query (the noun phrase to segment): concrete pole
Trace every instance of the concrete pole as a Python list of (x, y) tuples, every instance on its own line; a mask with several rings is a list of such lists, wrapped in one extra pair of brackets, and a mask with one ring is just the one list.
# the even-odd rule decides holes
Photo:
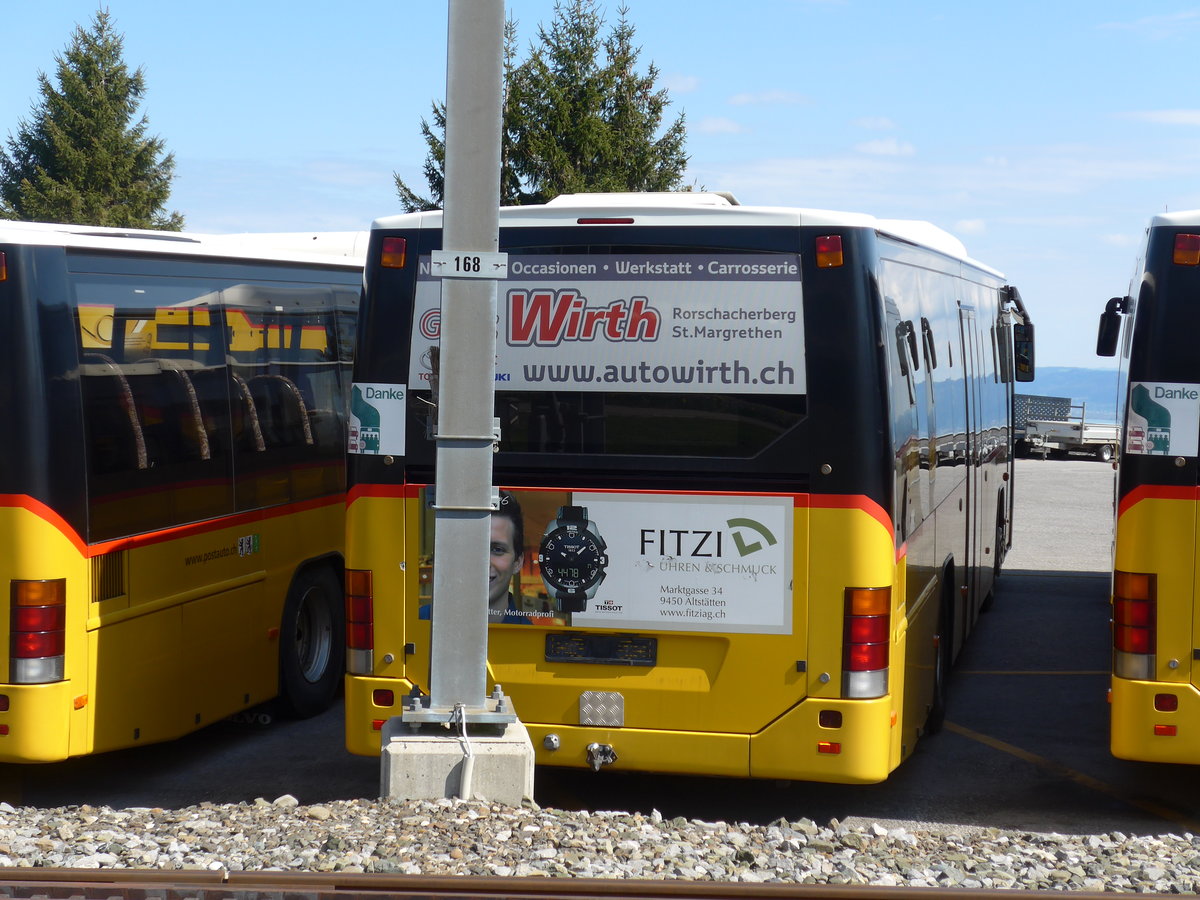
[[(486, 689), (487, 596), (492, 490), (493, 421), (496, 326), (496, 281), (489, 278), (442, 278), (440, 372), (435, 499), (435, 524), (430, 711), (451, 710), (460, 704), (468, 711), (483, 708)], [(449, 0), (443, 250), (465, 255), (497, 253), (498, 247), (504, 0)]]

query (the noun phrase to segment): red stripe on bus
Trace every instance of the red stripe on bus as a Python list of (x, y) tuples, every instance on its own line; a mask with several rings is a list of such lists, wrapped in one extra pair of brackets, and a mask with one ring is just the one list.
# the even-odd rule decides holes
[(26, 495), (0, 495), (0, 506), (24, 509), (41, 518), (64, 535), (84, 558), (90, 558), (110, 552), (152, 545), (180, 538), (238, 526), (244, 523), (258, 522), (342, 503), (342, 495), (327, 496), (274, 507), (233, 514), (215, 519), (145, 533), (89, 545), (80, 536), (59, 514), (40, 501)]
[(1118, 517), (1124, 514), (1136, 504), (1145, 500), (1178, 500), (1195, 502), (1200, 499), (1200, 487), (1192, 486), (1140, 485), (1131, 491), (1121, 499), (1118, 505)]
[[(520, 487), (511, 489), (526, 492), (565, 492), (573, 494), (604, 493), (617, 493), (633, 495), (717, 496), (776, 497), (791, 497), (795, 508), (857, 509), (866, 513), (881, 523), (890, 534), (894, 534), (891, 517), (882, 506), (865, 495), (845, 495), (795, 494), (784, 492), (747, 492), (636, 490), (612, 491), (604, 489), (576, 489), (564, 487)], [(347, 494), (347, 506), (361, 498), (382, 498), (399, 499), (416, 496), (417, 491), (429, 485), (411, 483), (406, 485), (362, 484), (352, 487)]]
[(857, 509), (871, 516), (881, 523), (890, 535), (894, 537), (894, 527), (890, 516), (882, 506), (875, 501), (864, 495), (825, 495), (815, 494), (810, 496), (809, 505), (813, 508), (842, 509)]

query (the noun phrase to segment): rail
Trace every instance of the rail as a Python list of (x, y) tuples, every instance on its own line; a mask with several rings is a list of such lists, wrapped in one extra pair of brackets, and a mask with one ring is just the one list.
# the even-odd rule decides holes
[[(933, 887), (890, 887), (862, 885), (817, 885), (786, 883), (707, 882), (678, 880), (577, 879), (534, 877), (436, 877), (326, 873), (127, 870), (63, 869), (29, 869), (0, 870), (0, 897), (16, 900), (195, 900), (405, 900), (499, 898), (510, 900), (544, 900), (548, 898), (571, 898), (575, 900), (629, 900), (731, 898), (757, 900), (793, 897), (809, 900), (931, 900), (932, 894), (969, 894), (972, 900), (1012, 900), (1012, 889), (952, 889)], [(1022, 897), (1062, 899), (1063, 891), (1021, 891)], [(1080, 900), (1100, 900), (1105, 894), (1071, 890), (1071, 896)]]

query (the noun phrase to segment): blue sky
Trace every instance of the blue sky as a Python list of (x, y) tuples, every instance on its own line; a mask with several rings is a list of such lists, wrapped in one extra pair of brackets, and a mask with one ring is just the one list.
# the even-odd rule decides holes
[[(961, 237), (973, 256), (1004, 272), (1020, 289), (1038, 327), (1040, 366), (1108, 367), (1093, 355), (1096, 321), (1107, 297), (1126, 293), (1144, 226), (1155, 212), (1200, 208), (1200, 98), (1186, 66), (1200, 38), (1200, 4), (1057, 0), (984, 3), (863, 0), (627, 0), (645, 63), (652, 60), (688, 126), (689, 182), (734, 193), (743, 203), (806, 206), (929, 220)], [(125, 62), (145, 69), (147, 92), (141, 110), (175, 156), (177, 169), (170, 205), (197, 231), (362, 229), (375, 218), (398, 212), (393, 172), (423, 188), (420, 120), (444, 94), (447, 4), (438, 0), (328, 2), (264, 0), (165, 5), (159, 0), (105, 0), (125, 43)], [(90, 22), (97, 0), (7, 4), (0, 84), (0, 138), (10, 136), (38, 98), (37, 72), (51, 74), (76, 25)], [(552, 19), (554, 0), (506, 0), (524, 49)], [(610, 23), (620, 2), (603, 3)]]

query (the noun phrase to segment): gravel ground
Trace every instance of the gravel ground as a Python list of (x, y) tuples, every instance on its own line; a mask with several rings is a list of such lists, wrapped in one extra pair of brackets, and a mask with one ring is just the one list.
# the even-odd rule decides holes
[(194, 869), (238, 871), (381, 872), (396, 874), (671, 879), (729, 882), (773, 882), (902, 886), (1192, 893), (1200, 886), (1200, 838), (1190, 834), (1135, 837), (1117, 833), (1084, 836), (1002, 831), (990, 828), (847, 826), (834, 821), (822, 826), (806, 819), (756, 826), (617, 812), (563, 812), (528, 803), (520, 808), (465, 801), (343, 801), (306, 807), (288, 794), (273, 801), (170, 809), (79, 807), (43, 809), (0, 804), (0, 866), (81, 868)]

